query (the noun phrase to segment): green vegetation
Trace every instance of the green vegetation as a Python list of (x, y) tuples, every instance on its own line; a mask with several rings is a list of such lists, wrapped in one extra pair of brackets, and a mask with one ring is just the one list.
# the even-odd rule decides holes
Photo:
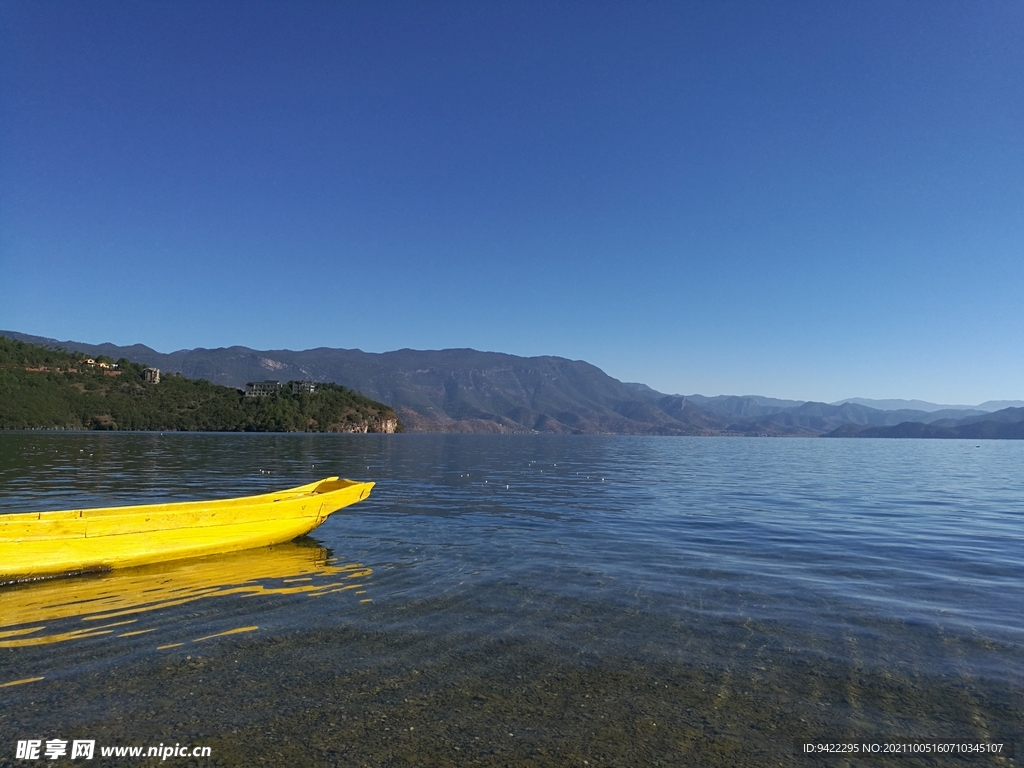
[(164, 374), (159, 384), (147, 383), (144, 378), (146, 367), (123, 358), (116, 362), (102, 356), (89, 363), (85, 355), (28, 344), (0, 336), (0, 429), (100, 429), (123, 430), (373, 432), (402, 431), (394, 410), (337, 384), (317, 384), (316, 393), (293, 393), (287, 384), (276, 394), (263, 397), (245, 397), (239, 390), (173, 374)]

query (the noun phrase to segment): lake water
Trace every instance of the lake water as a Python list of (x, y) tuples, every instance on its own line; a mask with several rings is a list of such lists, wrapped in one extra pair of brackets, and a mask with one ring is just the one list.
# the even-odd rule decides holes
[[(100, 745), (209, 745), (214, 758), (197, 764), (311, 766), (397, 766), (875, 765), (885, 758), (800, 756), (793, 742), (987, 742), (1024, 744), (1024, 442), (626, 437), (621, 436), (72, 434), (0, 434), (0, 510), (7, 512), (247, 495), (335, 475), (378, 482), (370, 499), (343, 511), (297, 543), (248, 553), (0, 589), (0, 685), (0, 722), (0, 765), (30, 765), (15, 759), (16, 740), (89, 739)], [(900, 766), (960, 764), (952, 758), (906, 756), (889, 761)], [(970, 758), (971, 765), (1016, 765), (1005, 754)], [(46, 764), (87, 764), (66, 758)]]

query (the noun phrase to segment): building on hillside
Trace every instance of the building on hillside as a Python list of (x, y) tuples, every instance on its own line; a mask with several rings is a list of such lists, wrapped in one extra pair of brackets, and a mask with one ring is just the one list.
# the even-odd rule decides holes
[(160, 378), (161, 374), (160, 369), (154, 368), (146, 368), (143, 372), (144, 381), (150, 383), (156, 384), (160, 383)]
[(281, 389), (282, 385), (280, 381), (265, 380), (261, 382), (249, 382), (246, 384), (245, 397), (265, 397), (275, 394)]
[(291, 381), (291, 392), (294, 394), (302, 393), (313, 394), (316, 390), (316, 383), (312, 381)]

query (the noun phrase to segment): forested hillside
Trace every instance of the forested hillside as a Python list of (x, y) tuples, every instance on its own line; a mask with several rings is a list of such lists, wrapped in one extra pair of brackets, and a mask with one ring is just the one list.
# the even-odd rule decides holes
[(102, 357), (91, 360), (81, 353), (70, 353), (0, 337), (0, 429), (73, 429), (229, 431), (393, 432), (401, 429), (394, 410), (337, 384), (318, 384), (315, 392), (293, 392), (287, 386), (267, 397), (246, 397), (237, 389), (175, 374), (163, 375), (158, 384), (145, 381), (145, 366), (123, 358), (117, 361)]

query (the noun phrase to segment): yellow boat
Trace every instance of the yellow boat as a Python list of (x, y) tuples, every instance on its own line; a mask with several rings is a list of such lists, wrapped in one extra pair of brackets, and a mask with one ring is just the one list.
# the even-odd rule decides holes
[(284, 595), (319, 597), (334, 593), (347, 593), (360, 602), (367, 602), (365, 581), (373, 571), (357, 563), (338, 563), (327, 550), (307, 540), (236, 552), (185, 559), (117, 570), (86, 578), (44, 580), (0, 586), (0, 649), (33, 646), (105, 636), (111, 640), (147, 635), (159, 643), (190, 640), (188, 624), (162, 617), (161, 612), (194, 602), (243, 597), (256, 599)]
[(253, 496), (221, 500), (182, 502), (92, 509), (0, 514), (0, 583), (91, 571), (98, 571), (247, 549), (285, 542), (312, 531), (336, 511), (366, 498), (375, 484), (330, 478), (294, 488)]

